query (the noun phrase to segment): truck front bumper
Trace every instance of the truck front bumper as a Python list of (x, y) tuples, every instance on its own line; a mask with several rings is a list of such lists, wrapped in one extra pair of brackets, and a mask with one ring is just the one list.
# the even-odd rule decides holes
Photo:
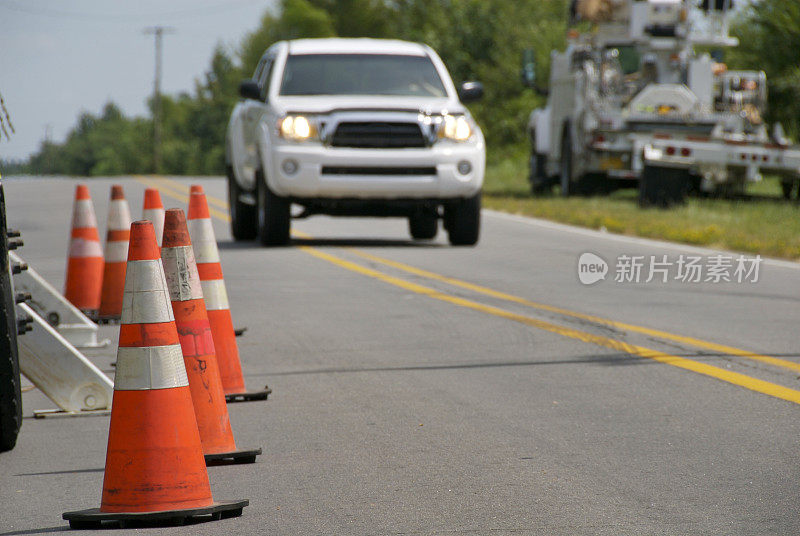
[(277, 195), (296, 198), (404, 199), (446, 199), (470, 197), (479, 191), (483, 182), (485, 167), (485, 150), (483, 138), (473, 142), (463, 143), (440, 142), (431, 147), (408, 149), (376, 149), (340, 148), (308, 144), (279, 144), (270, 148), (270, 161), (265, 163), (268, 185)]

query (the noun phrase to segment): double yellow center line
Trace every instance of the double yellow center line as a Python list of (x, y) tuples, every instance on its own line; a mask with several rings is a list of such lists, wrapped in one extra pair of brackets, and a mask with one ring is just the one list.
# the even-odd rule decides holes
[[(300, 250), (317, 258), (353, 272), (373, 278), (396, 287), (454, 305), (512, 321), (563, 336), (688, 370), (780, 399), (800, 404), (800, 391), (693, 360), (665, 353), (611, 338), (578, 330), (456, 296), (370, 268), (308, 246), (300, 246)], [(739, 356), (800, 373), (800, 364), (778, 358), (756, 354), (740, 349), (644, 327), (615, 321), (535, 302), (516, 296), (414, 267), (354, 249), (348, 248), (349, 252), (363, 259), (423, 278), (461, 288), (483, 295), (539, 310), (693, 346), (725, 354)], [(164, 194), (184, 202), (188, 201), (189, 188), (181, 183), (170, 179), (139, 177), (139, 181), (149, 186), (158, 188)], [(230, 218), (227, 212), (227, 202), (207, 195), (211, 216), (229, 223)], [(297, 236), (309, 238), (305, 233), (295, 232)]]

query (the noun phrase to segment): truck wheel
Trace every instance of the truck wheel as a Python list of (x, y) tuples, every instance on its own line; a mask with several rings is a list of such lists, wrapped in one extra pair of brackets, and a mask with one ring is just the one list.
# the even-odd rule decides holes
[(684, 204), (691, 181), (689, 173), (684, 170), (664, 167), (646, 165), (642, 173), (639, 184), (639, 204), (643, 207), (654, 206), (664, 208), (677, 204)]
[(798, 181), (782, 181), (781, 184), (783, 196), (785, 200), (790, 200), (794, 197), (800, 199), (800, 191), (798, 191)]
[(550, 178), (546, 176), (546, 163), (547, 157), (542, 155), (532, 154), (530, 160), (530, 169), (529, 182), (531, 186), (531, 191), (533, 195), (544, 195), (552, 193), (552, 189), (553, 183)]
[(417, 213), (409, 217), (409, 232), (413, 239), (420, 240), (429, 240), (435, 238), (438, 231), (438, 218), (436, 214), (430, 213)]
[(226, 167), (227, 175), (229, 208), (232, 234), (235, 240), (251, 240), (255, 238), (257, 233), (257, 211), (256, 206), (245, 203), (240, 200), (242, 190), (236, 181), (233, 174), (233, 170), (231, 166)]
[(16, 308), (9, 267), (4, 195), (0, 183), (0, 452), (11, 450), (15, 446), (22, 420), (22, 404), (18, 356)]
[(536, 144), (535, 133), (531, 133), (531, 155), (529, 161), (529, 173), (528, 180), (531, 187), (531, 191), (533, 195), (543, 195), (552, 192), (552, 183), (546, 172), (546, 165), (547, 157), (543, 155), (536, 153)]
[(263, 246), (283, 246), (289, 244), (290, 236), (291, 203), (285, 198), (278, 196), (270, 190), (262, 173), (258, 172), (256, 176), (257, 190), (257, 216), (258, 223), (257, 227), (259, 240)]
[(478, 242), (480, 227), (481, 192), (474, 196), (445, 207), (445, 221), (450, 243), (457, 246), (459, 245), (470, 246), (474, 245)]
[(22, 420), (21, 410), (22, 406), (16, 332), (17, 328), (14, 302), (9, 277), (6, 270), (1, 278), (2, 305), (0, 305), (0, 452), (11, 450), (15, 446)]
[(568, 197), (572, 194), (573, 186), (572, 181), (573, 165), (571, 135), (571, 129), (569, 124), (565, 124), (562, 135), (560, 166), (560, 175), (561, 197)]

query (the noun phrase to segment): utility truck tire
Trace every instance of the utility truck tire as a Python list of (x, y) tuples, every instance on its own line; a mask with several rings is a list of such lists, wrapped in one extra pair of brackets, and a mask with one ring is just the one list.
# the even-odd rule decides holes
[(547, 175), (546, 169), (547, 157), (536, 152), (536, 136), (535, 132), (531, 132), (530, 136), (531, 144), (531, 153), (529, 161), (529, 174), (528, 179), (531, 189), (532, 195), (544, 195), (552, 192), (552, 180)]
[(664, 208), (684, 203), (691, 183), (691, 177), (686, 170), (646, 165), (642, 173), (639, 184), (639, 203), (643, 208), (652, 206)]
[(561, 146), (560, 171), (559, 178), (560, 176), (561, 197), (569, 197), (573, 192), (573, 183), (572, 179), (573, 169), (573, 155), (571, 137), (571, 128), (569, 124), (566, 124), (563, 129)]
[(791, 181), (782, 181), (781, 184), (783, 196), (786, 200), (790, 200), (794, 197), (796, 199), (800, 199), (800, 188), (798, 188), (800, 181), (796, 180)]

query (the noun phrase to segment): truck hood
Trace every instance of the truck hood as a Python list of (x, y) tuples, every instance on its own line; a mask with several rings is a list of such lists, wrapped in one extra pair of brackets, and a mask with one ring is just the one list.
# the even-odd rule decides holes
[(447, 98), (413, 97), (383, 96), (293, 96), (275, 98), (273, 104), (278, 111), (284, 113), (301, 113), (322, 114), (340, 111), (408, 111), (435, 114), (446, 112), (452, 114), (467, 113), (466, 109), (458, 100)]

